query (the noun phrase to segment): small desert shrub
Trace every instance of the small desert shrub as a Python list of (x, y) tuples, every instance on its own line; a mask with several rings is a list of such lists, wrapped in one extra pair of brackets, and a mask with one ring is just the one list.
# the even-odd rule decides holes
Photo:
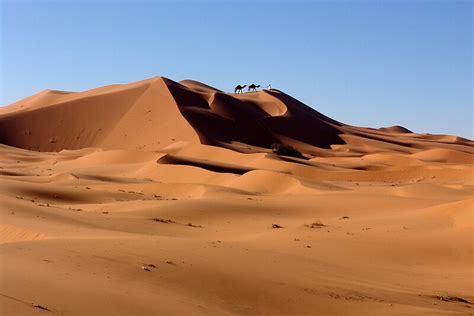
[(306, 224), (304, 225), (310, 228), (320, 228), (328, 226), (318, 221), (317, 221), (315, 222), (314, 222), (310, 224)]
[(275, 154), (283, 156), (288, 156), (305, 159), (305, 157), (298, 150), (291, 146), (286, 144), (275, 143), (270, 146)]

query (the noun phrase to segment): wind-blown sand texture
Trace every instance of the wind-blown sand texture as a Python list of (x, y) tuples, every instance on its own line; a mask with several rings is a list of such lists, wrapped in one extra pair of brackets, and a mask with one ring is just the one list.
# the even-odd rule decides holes
[[(58, 314), (69, 315), (472, 315), (474, 306), (473, 271), (473, 142), (461, 137), (412, 133), (401, 126), (377, 129), (349, 126), (331, 119), (278, 90), (239, 94), (226, 93), (195, 81), (176, 82), (160, 77), (129, 84), (108, 86), (78, 93), (47, 90), (0, 109), (0, 244), (1, 250), (0, 315)], [(269, 147), (276, 142), (290, 144), (310, 159), (276, 156)]]

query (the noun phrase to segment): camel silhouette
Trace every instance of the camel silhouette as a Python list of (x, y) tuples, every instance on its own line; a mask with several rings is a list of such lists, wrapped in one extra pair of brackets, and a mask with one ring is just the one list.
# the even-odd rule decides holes
[(256, 89), (260, 87), (260, 85), (251, 84), (252, 85), (249, 85), (248, 89), (249, 93), (251, 91), (257, 91)]
[(234, 93), (242, 93), (242, 90), (248, 85), (245, 85), (241, 86), (240, 84), (236, 86), (234, 90)]

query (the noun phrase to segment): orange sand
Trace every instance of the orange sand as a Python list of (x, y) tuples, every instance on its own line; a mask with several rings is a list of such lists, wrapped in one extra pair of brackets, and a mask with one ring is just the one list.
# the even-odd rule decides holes
[[(474, 142), (456, 136), (415, 134), (399, 126), (377, 129), (349, 126), (326, 117), (279, 90), (240, 94), (225, 93), (198, 82), (187, 80), (179, 83), (159, 77), (129, 84), (109, 86), (78, 93), (47, 90), (0, 109), (0, 248), (0, 315), (28, 315), (48, 313), (32, 304), (38, 304), (59, 315), (456, 315), (472, 315), (474, 299), (473, 242)], [(309, 160), (277, 156), (268, 148), (275, 142), (290, 144), (300, 150)]]

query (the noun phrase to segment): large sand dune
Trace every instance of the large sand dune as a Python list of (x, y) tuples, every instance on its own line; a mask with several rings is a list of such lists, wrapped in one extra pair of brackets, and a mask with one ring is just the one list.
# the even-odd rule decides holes
[[(193, 80), (177, 82), (159, 77), (129, 84), (108, 86), (83, 92), (44, 91), (0, 109), (0, 243), (1, 251), (0, 314), (9, 315), (57, 314), (62, 315), (457, 315), (471, 315), (474, 307), (473, 243), (474, 143), (468, 139), (446, 135), (417, 134), (399, 126), (376, 129), (350, 126), (327, 117), (284, 93), (275, 89), (243, 94), (226, 93)], [(306, 159), (275, 155), (270, 148), (273, 143), (288, 143), (303, 153)]]

